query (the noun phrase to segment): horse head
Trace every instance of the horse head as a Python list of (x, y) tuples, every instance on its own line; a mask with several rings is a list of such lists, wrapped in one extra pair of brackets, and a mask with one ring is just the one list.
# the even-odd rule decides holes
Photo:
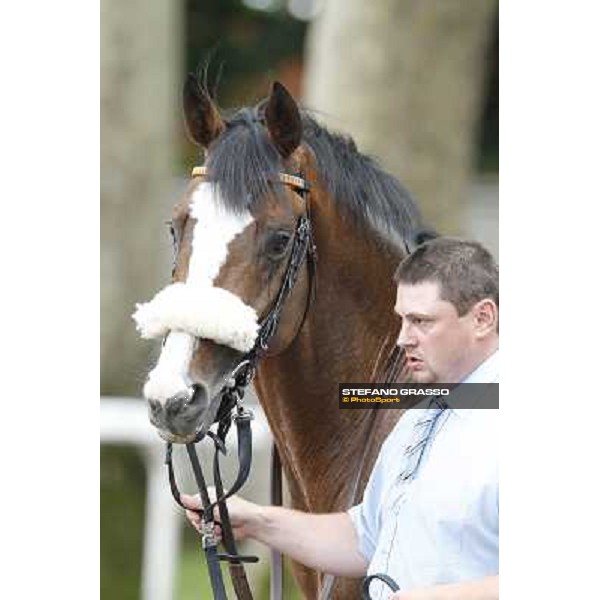
[[(307, 216), (307, 199), (303, 189), (305, 178), (313, 169), (310, 152), (302, 145), (302, 120), (296, 102), (281, 84), (275, 83), (268, 98), (253, 109), (243, 109), (229, 118), (224, 117), (194, 76), (189, 75), (184, 87), (183, 102), (186, 127), (192, 140), (205, 150), (205, 166), (196, 170), (184, 197), (174, 210), (171, 225), (175, 254), (172, 282), (147, 303), (138, 305), (134, 318), (143, 338), (163, 338), (162, 351), (156, 364), (149, 373), (144, 388), (151, 422), (167, 441), (187, 443), (203, 435), (213, 423), (221, 401), (221, 392), (232, 371), (256, 345), (261, 323), (279, 297), (298, 233), (298, 221)], [(302, 323), (310, 293), (308, 268), (305, 260), (298, 270), (296, 280), (278, 316), (276, 329), (269, 342), (268, 354), (276, 354), (289, 345)]]

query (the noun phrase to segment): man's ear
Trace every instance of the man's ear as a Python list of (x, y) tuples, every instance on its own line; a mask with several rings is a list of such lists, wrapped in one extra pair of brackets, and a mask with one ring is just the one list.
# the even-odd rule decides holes
[(475, 333), (478, 338), (487, 337), (490, 333), (498, 331), (498, 319), (499, 318), (498, 307), (492, 299), (486, 298), (476, 303), (471, 309), (471, 311), (475, 327)]
[(283, 85), (277, 81), (272, 84), (271, 92), (266, 105), (265, 114), (266, 125), (272, 141), (283, 158), (287, 158), (299, 146), (302, 136), (302, 123), (298, 107), (294, 99)]
[(201, 88), (195, 75), (189, 73), (184, 84), (183, 95), (183, 103), (185, 123), (188, 134), (193, 142), (206, 148), (211, 142), (221, 134), (225, 127), (224, 123), (215, 105), (206, 91)]

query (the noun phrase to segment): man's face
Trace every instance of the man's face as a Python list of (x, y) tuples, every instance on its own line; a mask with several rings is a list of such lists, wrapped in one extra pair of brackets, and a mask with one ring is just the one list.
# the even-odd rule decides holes
[(434, 282), (423, 282), (415, 285), (402, 283), (398, 285), (395, 311), (402, 319), (402, 327), (397, 344), (405, 349), (412, 380), (416, 383), (458, 383), (478, 365), (476, 354), (477, 323), (470, 311), (460, 318), (453, 304), (440, 298), (438, 284)]

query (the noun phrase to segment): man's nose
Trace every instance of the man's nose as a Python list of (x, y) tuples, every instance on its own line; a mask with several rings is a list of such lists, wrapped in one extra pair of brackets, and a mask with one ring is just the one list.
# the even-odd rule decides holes
[(405, 320), (403, 320), (396, 344), (403, 348), (415, 345), (415, 340), (409, 323)]

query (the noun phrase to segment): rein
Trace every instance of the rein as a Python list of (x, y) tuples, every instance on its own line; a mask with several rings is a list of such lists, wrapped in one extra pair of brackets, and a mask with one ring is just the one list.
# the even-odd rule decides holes
[[(252, 595), (242, 563), (259, 561), (257, 557), (240, 555), (237, 550), (226, 504), (226, 500), (240, 489), (246, 481), (250, 472), (252, 455), (252, 440), (250, 423), (253, 418), (253, 413), (242, 405), (246, 388), (253, 380), (259, 360), (266, 356), (269, 344), (276, 332), (284, 305), (296, 283), (302, 264), (306, 259), (309, 278), (309, 293), (304, 314), (292, 341), (302, 328), (314, 296), (316, 260), (316, 250), (312, 233), (308, 199), (309, 187), (303, 178), (280, 172), (278, 181), (290, 187), (306, 201), (306, 213), (298, 218), (290, 256), (280, 289), (269, 311), (261, 321), (257, 337), (253, 346), (233, 369), (220, 393), (221, 401), (214, 423), (218, 423), (217, 432), (205, 432), (214, 442), (213, 475), (217, 498), (214, 502), (210, 501), (205, 478), (194, 446), (206, 435), (200, 432), (194, 441), (186, 444), (186, 448), (203, 507), (197, 511), (202, 517), (202, 546), (205, 553), (214, 600), (227, 600), (219, 562), (227, 561), (236, 596), (240, 600), (252, 600)], [(239, 469), (235, 480), (228, 492), (224, 492), (219, 461), (219, 453), (226, 454), (225, 439), (234, 421), (237, 431)], [(281, 505), (281, 463), (276, 447), (272, 447), (272, 472), (271, 497), (273, 504)], [(273, 571), (271, 582), (271, 598), (278, 599), (282, 598), (282, 558), (280, 554), (272, 553)], [(166, 462), (171, 492), (175, 500), (182, 508), (187, 509), (182, 503), (172, 463), (172, 442), (166, 445)], [(217, 553), (218, 543), (215, 534), (215, 525), (220, 525), (225, 553)], [(208, 174), (205, 166), (192, 169), (192, 177), (204, 177)], [(219, 508), (220, 523), (215, 520), (214, 508)]]

